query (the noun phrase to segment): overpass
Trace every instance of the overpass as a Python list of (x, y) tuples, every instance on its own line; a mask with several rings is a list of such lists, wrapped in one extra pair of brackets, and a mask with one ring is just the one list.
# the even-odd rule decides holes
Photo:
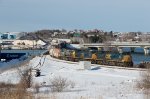
[(114, 47), (112, 48), (117, 48), (120, 53), (124, 52), (123, 51), (123, 48), (128, 47), (126, 48), (131, 48), (131, 51), (134, 52), (134, 49), (139, 47), (144, 49), (145, 56), (146, 55), (150, 54), (149, 53), (150, 47), (150, 43), (136, 43), (130, 42), (132, 43), (126, 42), (121, 43), (123, 42), (114, 42), (116, 43), (113, 42), (111, 43), (86, 43), (79, 45), (83, 47), (88, 47), (88, 48), (92, 47), (101, 48), (109, 48)]

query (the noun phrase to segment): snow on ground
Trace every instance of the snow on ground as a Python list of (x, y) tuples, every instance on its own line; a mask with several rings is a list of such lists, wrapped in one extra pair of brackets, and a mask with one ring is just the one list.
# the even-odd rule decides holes
[[(50, 80), (51, 78), (59, 76), (64, 77), (76, 83), (74, 88), (69, 88), (63, 92), (59, 93), (47, 93), (48, 88), (41, 88), (41, 93), (36, 95), (39, 96), (48, 97), (53, 96), (53, 98), (55, 94), (56, 99), (142, 99), (142, 92), (136, 88), (136, 80), (140, 78), (139, 77), (140, 72), (138, 71), (132, 70), (114, 69), (110, 68), (102, 67), (99, 65), (92, 66), (92, 70), (77, 70), (76, 67), (80, 64), (76, 62), (67, 62), (62, 60), (58, 60), (50, 57), (51, 56), (48, 56), (44, 57), (36, 57), (30, 61), (30, 66), (33, 68), (39, 68), (41, 71), (41, 75), (43, 76), (37, 77), (33, 77), (33, 79), (34, 83), (38, 83), (41, 84), (44, 82), (46, 82), (45, 86), (50, 84)], [(0, 82), (5, 81), (14, 82), (12, 83), (18, 82), (19, 78), (18, 77), (17, 70), (15, 69), (13, 70), (9, 70), (4, 72), (0, 74)], [(38, 66), (40, 60), (44, 64), (42, 67)], [(44, 59), (45, 57), (45, 61), (44, 63)]]

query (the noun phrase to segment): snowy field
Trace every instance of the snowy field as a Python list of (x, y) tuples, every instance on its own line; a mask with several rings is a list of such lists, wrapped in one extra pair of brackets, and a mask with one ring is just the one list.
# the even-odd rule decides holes
[[(75, 87), (73, 88), (68, 88), (62, 92), (58, 93), (54, 93), (48, 92), (49, 89), (41, 86), (40, 90), (40, 94), (36, 94), (36, 97), (42, 97), (45, 99), (50, 99), (51, 95), (57, 99), (143, 99), (143, 97), (142, 90), (138, 90), (136, 87), (136, 82), (140, 77), (139, 78), (140, 71), (131, 70), (117, 69), (102, 67), (99, 65), (94, 65), (91, 70), (78, 70), (76, 67), (80, 64), (76, 62), (67, 62), (62, 60), (58, 60), (50, 57), (51, 56), (47, 56), (42, 58), (40, 57), (36, 57), (31, 60), (28, 66), (28, 67), (23, 67), (19, 69), (21, 70), (25, 68), (30, 68), (30, 67), (35, 68), (39, 68), (41, 71), (41, 76), (39, 77), (33, 77), (33, 79), (34, 83), (38, 83), (41, 85), (45, 82), (44, 85), (49, 85), (50, 83), (50, 79), (51, 79), (58, 76), (64, 77), (71, 81), (75, 83)], [(19, 82), (20, 77), (19, 79), (18, 69), (12, 69), (0, 73), (0, 82), (8, 82), (15, 83)], [(39, 62), (44, 63), (42, 67), (38, 66)]]

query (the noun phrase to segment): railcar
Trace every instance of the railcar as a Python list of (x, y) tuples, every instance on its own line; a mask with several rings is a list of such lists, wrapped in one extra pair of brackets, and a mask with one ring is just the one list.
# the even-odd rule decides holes
[(108, 65), (115, 66), (133, 67), (132, 57), (129, 53), (123, 54), (116, 53), (106, 52), (100, 52), (96, 51), (98, 52), (95, 51), (93, 52), (89, 50), (71, 50), (65, 49), (55, 48), (51, 48), (49, 51), (50, 56), (58, 59), (62, 59), (63, 60), (76, 62), (81, 61), (91, 61), (92, 65), (93, 64)]

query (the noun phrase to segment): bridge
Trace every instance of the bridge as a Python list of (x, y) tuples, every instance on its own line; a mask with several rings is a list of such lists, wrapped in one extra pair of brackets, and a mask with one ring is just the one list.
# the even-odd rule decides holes
[(139, 47), (144, 49), (145, 56), (146, 55), (148, 55), (150, 51), (150, 43), (136, 43), (130, 42), (132, 43), (126, 42), (113, 42), (109, 43), (86, 43), (79, 45), (83, 47), (88, 47), (88, 48), (92, 47), (101, 48), (117, 48), (120, 53), (123, 53), (123, 48), (127, 47), (125, 48), (131, 48), (131, 51), (134, 52), (134, 49)]

